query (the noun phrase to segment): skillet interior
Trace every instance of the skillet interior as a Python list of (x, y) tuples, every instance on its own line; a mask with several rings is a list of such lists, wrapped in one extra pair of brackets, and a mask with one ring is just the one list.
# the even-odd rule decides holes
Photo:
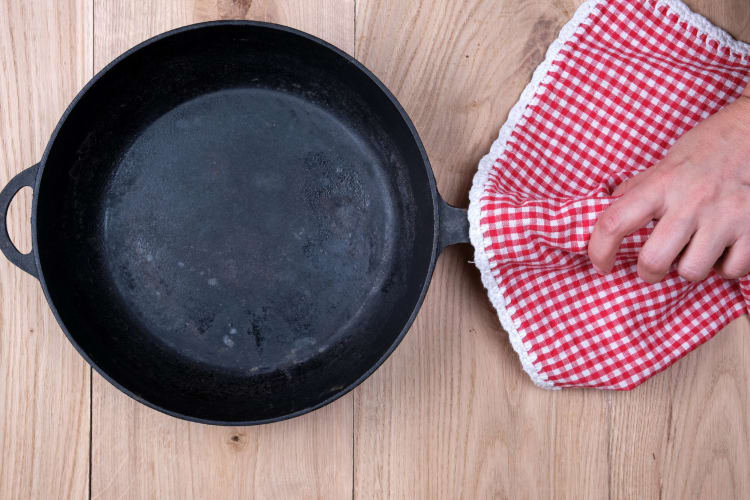
[(267, 421), (310, 409), (342, 393), (372, 369), (397, 344), (422, 295), (435, 251), (434, 190), (429, 168), (417, 138), (390, 97), (353, 63), (326, 46), (288, 30), (250, 23), (222, 23), (187, 29), (146, 45), (118, 62), (86, 91), (63, 123), (48, 152), (36, 205), (37, 251), (49, 296), (71, 339), (106, 376), (136, 397), (179, 416), (226, 423)]

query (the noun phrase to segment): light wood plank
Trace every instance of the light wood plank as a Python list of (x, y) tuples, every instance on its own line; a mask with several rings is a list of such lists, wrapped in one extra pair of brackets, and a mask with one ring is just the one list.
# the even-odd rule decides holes
[(198, 499), (213, 498), (232, 499), (347, 498), (351, 496), (352, 445), (351, 440), (351, 399), (344, 398), (312, 414), (290, 421), (259, 427), (219, 427), (190, 423), (173, 418), (144, 407), (120, 393), (99, 376), (95, 374), (93, 408), (92, 499), (122, 498), (135, 499)]
[[(117, 391), (99, 376), (93, 378), (93, 423), (92, 498), (173, 498), (182, 500), (189, 498), (279, 498), (349, 498), (352, 490), (352, 397), (346, 397), (321, 410), (289, 422), (250, 428), (221, 428), (189, 423), (165, 416), (139, 405)], [(306, 30), (352, 52), (354, 45), (353, 1), (328, 0), (282, 2), (179, 1), (139, 2), (134, 0), (125, 2), (97, 1), (95, 7), (95, 66), (101, 67), (132, 45), (165, 30), (194, 22), (223, 18), (244, 18), (277, 22)]]
[(612, 498), (748, 498), (750, 488), (750, 407), (747, 388), (750, 377), (750, 351), (747, 340), (750, 327), (745, 317), (732, 323), (707, 344), (701, 347), (664, 373), (656, 376), (636, 391), (613, 394), (610, 444), (612, 456), (611, 481)]
[[(586, 391), (544, 392), (533, 387), (520, 368), (472, 267), (470, 248), (454, 248), (441, 257), (428, 298), (415, 326), (391, 359), (356, 392), (354, 416), (351, 396), (302, 419), (258, 428), (214, 428), (175, 420), (137, 405), (96, 376), (93, 381), (93, 497), (98, 498), (247, 498), (344, 497), (352, 494), (352, 457), (356, 496), (367, 498), (533, 498), (542, 497), (585, 498), (747, 498), (750, 494), (750, 400), (747, 387), (750, 376), (750, 323), (743, 317), (676, 366), (629, 393)], [(571, 16), (579, 0), (429, 1), (357, 0), (356, 54), (391, 87), (412, 116), (429, 152), (441, 190), (449, 201), (463, 206), (475, 166), (561, 25)], [(5, 262), (0, 265), (0, 326), (0, 443), (5, 455), (0, 464), (0, 498), (80, 498), (88, 495), (89, 370), (61, 334), (35, 281)], [(0, 133), (1, 183), (40, 158), (44, 145), (62, 110), (92, 73), (91, 8), (85, 0), (51, 3), (1, 1), (0, 9)], [(260, 2), (186, 0), (174, 2), (96, 2), (96, 69), (129, 47), (156, 33), (194, 21), (243, 17), (284, 23), (314, 33), (354, 53), (354, 28), (353, 1)], [(688, 4), (737, 36), (750, 41), (750, 5), (744, 0), (688, 0)], [(28, 248), (30, 196), (26, 193), (14, 204), (10, 216), (12, 234)], [(353, 416), (356, 430), (354, 458), (351, 440)]]
[[(556, 496), (575, 498), (599, 495), (607, 490), (607, 395), (577, 391), (556, 394), (536, 389), (522, 371), (482, 287), (469, 247), (449, 249), (441, 256), (426, 301), (413, 328), (391, 359), (357, 391), (355, 405), (355, 493), (360, 498), (534, 498)], [(576, 6), (570, 2), (506, 0), (472, 2), (359, 0), (357, 4), (357, 56), (390, 87), (410, 114), (422, 138), (435, 171), (440, 191), (450, 203), (466, 206), (468, 190), (479, 159), (488, 150), (508, 112), (559, 30)]]
[(269, 22), (286, 25), (315, 35), (335, 45), (346, 52), (353, 54), (354, 48), (354, 0), (287, 0), (283, 1), (265, 0), (196, 0), (194, 8), (194, 22), (207, 21), (217, 19), (244, 19)]
[[(662, 374), (656, 376), (634, 392), (612, 394), (612, 418), (610, 438), (611, 460), (611, 498), (750, 498), (750, 401), (748, 397), (750, 376), (750, 340), (747, 316), (733, 322), (713, 339)], [(738, 38), (750, 41), (750, 4), (745, 0), (686, 0), (689, 6)]]
[[(355, 407), (355, 486), (359, 496), (475, 497), (490, 496), (597, 498), (609, 493), (618, 498), (685, 497), (700, 491), (703, 497), (747, 497), (749, 410), (747, 400), (748, 360), (747, 319), (738, 320), (709, 344), (663, 375), (626, 395), (571, 390), (549, 396), (529, 386), (504, 338), (500, 350), (492, 346), (501, 330), (494, 317), (481, 322), (478, 307), (489, 308), (471, 270), (459, 267), (470, 254), (455, 250), (442, 257), (428, 298), (414, 329), (390, 362), (358, 391)], [(424, 140), (440, 186), (449, 201), (463, 203), (478, 157), (486, 151), (504, 117), (559, 29), (581, 2), (473, 2), (469, 5), (435, 2), (401, 4), (375, 0), (360, 0), (357, 15), (357, 55), (390, 85), (412, 116)], [(738, 36), (749, 39), (750, 3), (731, 0), (690, 4)], [(467, 454), (494, 451), (475, 463)], [(469, 342), (460, 334), (465, 331), (478, 333)], [(387, 21), (393, 18), (409, 20), (401, 25)], [(454, 437), (464, 429), (463, 440)], [(489, 485), (477, 479), (490, 477)]]
[(667, 448), (660, 493), (663, 498), (681, 499), (688, 498), (750, 498), (750, 399), (748, 395), (748, 382), (750, 378), (750, 325), (744, 317), (730, 326), (700, 352), (677, 368), (674, 378), (680, 382), (674, 385), (671, 408), (668, 413)]
[[(90, 380), (88, 367), (62, 333), (48, 307), (38, 281), (0, 257), (0, 448), (0, 498), (63, 498), (80, 499), (88, 497)], [(13, 175), (39, 161), (51, 133), (67, 105), (92, 74), (92, 14), (90, 0), (69, 0), (57, 2), (1, 0), (0, 8), (0, 184), (4, 186)], [(31, 250), (31, 232), (30, 227), (31, 189), (26, 190), (13, 204), (8, 219), (10, 232), (23, 250)]]

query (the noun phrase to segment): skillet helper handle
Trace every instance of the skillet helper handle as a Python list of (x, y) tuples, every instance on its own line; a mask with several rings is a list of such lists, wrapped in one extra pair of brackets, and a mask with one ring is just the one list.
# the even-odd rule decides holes
[(439, 248), (441, 250), (450, 245), (470, 242), (469, 235), (468, 210), (451, 206), (440, 198), (439, 207)]
[(37, 164), (17, 174), (0, 192), (0, 249), (9, 261), (32, 276), (37, 277), (37, 271), (33, 251), (27, 254), (21, 254), (11, 240), (7, 228), (7, 221), (6, 221), (8, 209), (13, 198), (23, 187), (34, 187), (39, 164)]

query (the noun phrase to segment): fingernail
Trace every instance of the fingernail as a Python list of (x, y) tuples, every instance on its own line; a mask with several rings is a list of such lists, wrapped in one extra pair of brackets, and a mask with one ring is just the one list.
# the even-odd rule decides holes
[(606, 275), (607, 273), (601, 269), (595, 264), (593, 264), (595, 271), (601, 275)]

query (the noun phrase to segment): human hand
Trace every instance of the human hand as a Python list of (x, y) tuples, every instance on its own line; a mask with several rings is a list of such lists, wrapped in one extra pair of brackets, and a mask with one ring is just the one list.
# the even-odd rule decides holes
[(750, 85), (742, 96), (686, 133), (675, 143), (662, 161), (620, 184), (612, 194), (619, 197), (601, 214), (592, 232), (588, 246), (588, 254), (595, 268), (602, 274), (610, 272), (614, 264), (616, 254), (623, 238), (644, 226), (654, 218), (659, 221), (639, 253), (637, 267), (639, 276), (647, 282), (656, 283), (665, 276), (673, 262), (679, 258), (677, 272), (688, 281), (704, 280), (714, 267), (720, 275), (733, 280), (750, 273)]

